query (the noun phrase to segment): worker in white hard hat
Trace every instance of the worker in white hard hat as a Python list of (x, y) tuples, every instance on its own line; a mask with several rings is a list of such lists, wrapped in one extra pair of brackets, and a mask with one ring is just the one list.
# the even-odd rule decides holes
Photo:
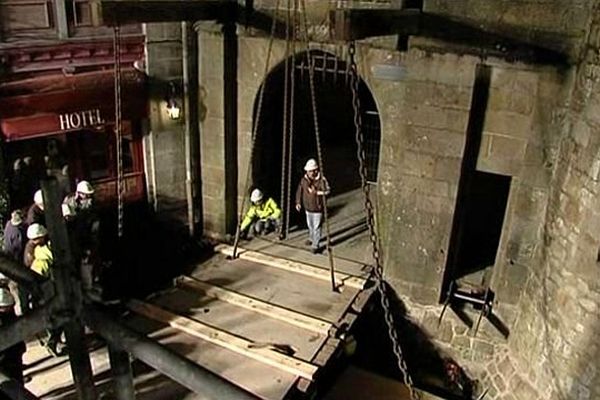
[(93, 202), (94, 188), (88, 181), (82, 180), (77, 185), (75, 193), (68, 195), (63, 202), (63, 215), (68, 224), (67, 227), (70, 234), (70, 239), (73, 257), (80, 270), (83, 292), (90, 292), (97, 274), (95, 270), (96, 265), (100, 264), (98, 247), (99, 245), (99, 219), (96, 214)]
[(23, 258), (23, 263), (27, 268), (31, 268), (34, 258), (34, 251), (37, 246), (46, 244), (47, 238), (48, 233), (46, 228), (42, 224), (34, 223), (27, 228), (27, 234), (28, 242), (26, 243)]
[[(24, 251), (27, 240), (26, 231), (26, 227), (21, 210), (14, 210), (11, 214), (10, 220), (6, 223), (4, 231), (4, 252), (17, 262), (12, 264), (15, 269), (24, 268), (22, 265)], [(23, 310), (27, 309), (29, 294), (25, 287), (11, 280), (7, 283), (17, 302), (16, 308), (19, 315), (23, 315)]]
[(250, 197), (251, 205), (242, 221), (240, 228), (242, 238), (247, 238), (248, 234), (251, 229), (256, 236), (270, 233), (278, 230), (280, 225), (281, 211), (274, 199), (270, 197), (265, 200), (265, 196), (261, 190), (256, 187), (252, 192)]
[[(0, 369), (8, 378), (16, 381), (21, 384), (23, 384), (23, 369), (22, 356), (26, 350), (26, 344), (22, 341), (0, 352)], [(17, 319), (14, 308), (15, 308), (15, 300), (11, 293), (7, 287), (1, 286), (0, 289), (0, 326), (5, 326), (11, 324)]]
[(77, 185), (75, 193), (67, 195), (63, 201), (63, 204), (66, 204), (71, 210), (70, 215), (76, 216), (83, 211), (86, 211), (91, 209), (93, 205), (93, 199), (94, 189), (92, 185), (86, 180), (81, 180)]
[(35, 272), (43, 276), (48, 277), (50, 276), (50, 269), (53, 262), (53, 258), (48, 239), (48, 234), (47, 230), (43, 225), (37, 224), (33, 224), (27, 228), (27, 236), (29, 240), (26, 246), (24, 257), (24, 261), (25, 265), (31, 268)]
[[(33, 271), (47, 278), (51, 278), (54, 261), (51, 245), (48, 239), (48, 234), (47, 230), (43, 225), (37, 224), (33, 224), (27, 228), (27, 235), (29, 239), (25, 249), (24, 261)], [(62, 354), (62, 350), (59, 350), (60, 340), (63, 329), (57, 328), (47, 329), (47, 338), (44, 343), (50, 354), (57, 356)], [(35, 308), (36, 299), (31, 299), (31, 306)]]
[(318, 164), (315, 159), (310, 158), (306, 163), (304, 167), (305, 174), (301, 179), (296, 192), (295, 205), (296, 210), (299, 211), (303, 208), (305, 209), (307, 225), (309, 233), (309, 241), (306, 242), (311, 245), (311, 252), (318, 253), (320, 249), (319, 244), (321, 236), (321, 232), (322, 218), (325, 204), (324, 197), (330, 193), (330, 188), (327, 181), (320, 172)]
[(21, 210), (14, 210), (11, 214), (11, 218), (6, 224), (4, 230), (4, 251), (12, 257), (16, 261), (20, 263), (22, 260), (24, 247), (27, 240), (26, 235), (26, 227)]
[(34, 194), (33, 200), (33, 204), (29, 207), (26, 218), (26, 223), (28, 226), (37, 223), (45, 225), (44, 202), (43, 195), (41, 190), (37, 190)]

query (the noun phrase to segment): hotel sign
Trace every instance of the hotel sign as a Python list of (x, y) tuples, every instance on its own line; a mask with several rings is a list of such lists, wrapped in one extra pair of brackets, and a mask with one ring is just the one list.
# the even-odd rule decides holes
[(105, 123), (105, 121), (102, 116), (99, 108), (94, 109), (79, 111), (69, 113), (59, 114), (60, 126), (61, 131), (67, 130), (80, 129), (86, 127), (101, 125)]

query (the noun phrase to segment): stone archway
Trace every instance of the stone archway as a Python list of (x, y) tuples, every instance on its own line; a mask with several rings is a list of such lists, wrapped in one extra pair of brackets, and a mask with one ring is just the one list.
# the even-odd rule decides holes
[[(349, 80), (345, 76), (346, 64), (331, 54), (320, 51), (310, 51), (315, 61), (315, 74), (314, 79), (318, 118), (325, 174), (331, 185), (333, 197), (353, 192), (360, 188), (359, 166), (356, 151), (354, 117)], [(260, 187), (269, 195), (280, 201), (281, 191), (284, 95), (285, 61), (281, 61), (267, 76), (262, 109), (258, 130), (254, 157), (252, 161), (253, 185)], [(295, 55), (294, 135), (292, 155), (292, 199), (297, 184), (303, 173), (302, 169), (307, 158), (317, 158), (316, 141), (310, 94), (309, 74), (305, 52)], [(368, 156), (368, 173), (370, 182), (376, 183), (380, 147), (381, 125), (377, 108), (373, 97), (367, 85), (361, 79), (359, 93), (362, 108), (363, 130), (365, 137), (365, 145)], [(258, 101), (258, 93), (254, 105), (254, 118), (255, 120)]]

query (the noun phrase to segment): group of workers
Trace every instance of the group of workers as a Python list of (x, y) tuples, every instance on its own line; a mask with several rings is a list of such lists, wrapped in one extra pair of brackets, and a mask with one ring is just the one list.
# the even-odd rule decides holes
[[(320, 251), (321, 228), (325, 204), (324, 197), (330, 193), (330, 188), (327, 181), (320, 171), (318, 163), (313, 159), (309, 159), (304, 166), (305, 173), (298, 184), (295, 197), (295, 208), (299, 213), (304, 207), (309, 236), (307, 243), (311, 245), (311, 251), (316, 254)], [(248, 238), (250, 231), (256, 236), (276, 231), (281, 227), (281, 211), (274, 199), (270, 197), (266, 198), (260, 189), (255, 188), (250, 195), (251, 205), (244, 217), (240, 226), (241, 238)]]
[[(43, 193), (38, 189), (33, 196), (34, 203), (27, 209), (26, 215), (20, 210), (14, 210), (4, 229), (4, 254), (12, 259), (20, 267), (29, 269), (46, 278), (52, 278), (54, 259), (47, 229)], [(92, 291), (94, 281), (93, 258), (96, 253), (99, 224), (93, 205), (94, 188), (88, 181), (79, 181), (75, 192), (67, 195), (61, 205), (62, 214), (66, 224), (74, 262), (79, 269), (83, 291)], [(38, 305), (39, 301), (27, 289), (1, 275), (0, 280), (0, 311), (5, 310), (0, 315), (0, 324), (5, 323), (4, 317), (11, 319), (13, 315), (25, 315)], [(42, 341), (50, 353), (56, 356), (62, 354), (61, 330), (48, 330), (46, 338)], [(0, 367), (2, 362), (0, 356)]]

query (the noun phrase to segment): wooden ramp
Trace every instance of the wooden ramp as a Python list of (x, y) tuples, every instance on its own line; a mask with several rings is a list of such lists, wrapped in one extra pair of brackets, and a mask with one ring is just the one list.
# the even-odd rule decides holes
[(350, 329), (373, 292), (369, 280), (370, 269), (363, 265), (347, 260), (336, 260), (338, 292), (332, 292), (327, 256), (314, 254), (275, 243), (256, 239), (239, 248), (239, 259), (227, 260), (233, 249), (225, 244), (217, 246), (213, 257), (195, 268), (191, 274), (177, 279), (173, 288), (144, 300), (133, 300), (127, 305), (131, 311), (129, 322), (133, 328), (156, 339), (201, 365), (264, 399), (281, 399), (313, 392), (321, 379), (342, 351), (344, 333)]

